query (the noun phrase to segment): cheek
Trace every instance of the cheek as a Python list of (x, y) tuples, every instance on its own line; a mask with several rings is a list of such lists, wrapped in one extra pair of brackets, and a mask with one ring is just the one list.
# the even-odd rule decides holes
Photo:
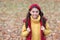
[(34, 13), (30, 11), (30, 14), (33, 15), (34, 15)]
[(36, 16), (37, 16), (40, 14), (38, 13), (33, 14)]
[(36, 15), (39, 15), (39, 13), (36, 13)]

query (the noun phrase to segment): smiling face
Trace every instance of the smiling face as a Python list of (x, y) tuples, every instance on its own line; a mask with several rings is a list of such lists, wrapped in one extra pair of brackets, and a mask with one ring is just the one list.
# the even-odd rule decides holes
[(36, 8), (32, 8), (32, 10), (30, 12), (31, 16), (35, 19), (37, 19), (39, 15), (39, 10)]

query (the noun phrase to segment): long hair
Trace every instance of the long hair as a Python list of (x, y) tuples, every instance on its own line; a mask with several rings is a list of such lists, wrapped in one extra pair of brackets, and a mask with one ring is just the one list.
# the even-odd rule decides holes
[(30, 20), (30, 16), (31, 16), (30, 12), (33, 8), (37, 8), (39, 10), (39, 14), (41, 18), (40, 17), (40, 21), (41, 21), (43, 26), (45, 27), (46, 21), (46, 20), (43, 16), (43, 12), (41, 11), (42, 10), (37, 7), (37, 6), (33, 6), (33, 7), (29, 9), (26, 17), (26, 23), (25, 24), (27, 29), (28, 25), (28, 20)]

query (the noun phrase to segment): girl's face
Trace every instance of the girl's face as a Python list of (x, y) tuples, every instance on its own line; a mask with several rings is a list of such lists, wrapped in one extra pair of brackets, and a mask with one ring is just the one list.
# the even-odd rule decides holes
[(36, 8), (32, 8), (32, 10), (30, 12), (31, 16), (35, 19), (37, 19), (39, 15), (39, 10)]

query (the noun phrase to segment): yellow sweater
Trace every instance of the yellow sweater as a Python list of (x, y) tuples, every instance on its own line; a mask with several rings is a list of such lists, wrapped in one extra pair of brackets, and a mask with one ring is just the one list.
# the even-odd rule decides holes
[[(41, 40), (40, 37), (41, 39), (40, 32), (40, 24), (39, 19), (40, 21), (40, 17), (39, 15), (37, 19), (33, 19), (31, 15), (31, 23), (32, 35), (32, 40)], [(22, 28), (22, 33), (20, 34), (24, 37), (26, 37), (27, 36), (29, 32), (26, 30), (25, 23), (24, 24)], [(44, 31), (45, 35), (48, 35), (50, 32), (49, 26), (47, 22), (46, 23), (46, 29)]]
[(31, 22), (32, 34), (32, 40), (40, 40), (40, 20), (39, 22), (40, 19), (40, 15), (37, 19), (33, 19), (31, 15)]

